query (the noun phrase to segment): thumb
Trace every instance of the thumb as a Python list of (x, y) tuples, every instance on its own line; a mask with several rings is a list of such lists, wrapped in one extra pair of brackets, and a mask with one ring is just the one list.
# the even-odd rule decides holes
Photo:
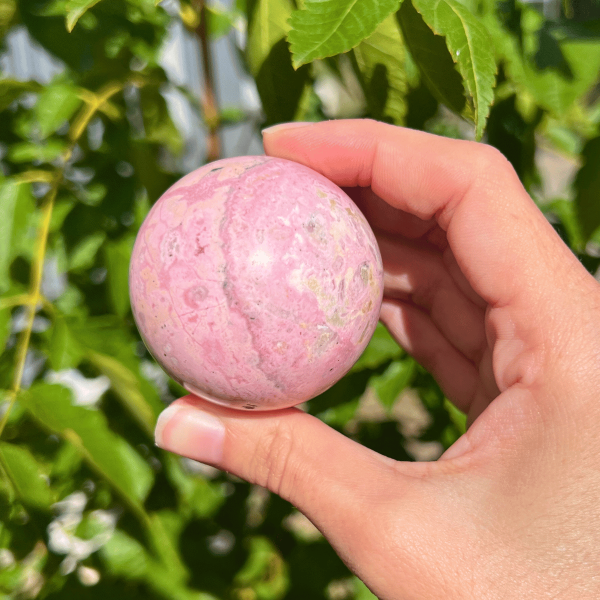
[[(353, 527), (365, 528), (364, 515), (369, 513), (402, 482), (403, 476), (399, 474), (399, 464), (360, 445), (332, 429), (316, 418), (295, 408), (250, 414), (214, 405), (191, 395), (175, 401), (159, 417), (156, 429), (156, 443), (161, 448), (219, 468), (270, 490), (292, 503), (320, 529), (342, 556), (347, 555), (344, 540), (358, 534), (369, 535), (368, 532), (352, 532)], [(407, 486), (415, 478), (406, 476)], [(418, 469), (420, 465), (405, 465)]]

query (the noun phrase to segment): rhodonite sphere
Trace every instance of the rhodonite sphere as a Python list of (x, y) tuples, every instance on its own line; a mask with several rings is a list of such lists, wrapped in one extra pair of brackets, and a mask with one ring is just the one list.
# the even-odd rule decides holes
[(380, 253), (372, 231), (364, 216), (345, 192), (317, 172), (295, 162), (261, 155), (215, 161), (195, 170), (171, 187), (150, 210), (137, 235), (130, 265), (129, 287), (134, 318), (147, 348), (166, 372), (191, 393), (216, 403), (242, 409), (269, 410), (297, 405), (323, 392), (348, 372), (365, 348), (378, 322), (383, 290), (383, 271)]

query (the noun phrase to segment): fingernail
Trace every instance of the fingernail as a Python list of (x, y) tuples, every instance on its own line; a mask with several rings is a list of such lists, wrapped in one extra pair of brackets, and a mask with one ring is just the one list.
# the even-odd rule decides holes
[(155, 432), (155, 441), (157, 446), (171, 452), (208, 464), (215, 465), (219, 463), (222, 457), (225, 433), (224, 425), (220, 419), (191, 406), (172, 404), (161, 413), (157, 421)]
[(313, 122), (305, 122), (295, 121), (293, 122), (283, 123), (271, 126), (266, 128), (261, 131), (262, 135), (266, 133), (272, 133), (286, 129), (289, 129), (303, 127), (316, 124)]

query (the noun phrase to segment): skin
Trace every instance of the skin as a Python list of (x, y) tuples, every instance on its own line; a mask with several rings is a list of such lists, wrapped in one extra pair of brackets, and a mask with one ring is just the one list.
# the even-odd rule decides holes
[(470, 429), (435, 463), (394, 462), (355, 443), (298, 409), (244, 415), (187, 397), (177, 401), (162, 414), (157, 426), (157, 443), (164, 448), (220, 468), (265, 487), (291, 501), (316, 524), (350, 568), (382, 599), (483, 599), (518, 598), (590, 599), (600, 597), (600, 288), (561, 241), (521, 185), (509, 163), (495, 150), (483, 144), (447, 139), (371, 121), (353, 120), (268, 129), (264, 134), (265, 153), (304, 163), (350, 191), (375, 230), (384, 260), (385, 286), (381, 318), (401, 345), (431, 371), (449, 398), (468, 415)]

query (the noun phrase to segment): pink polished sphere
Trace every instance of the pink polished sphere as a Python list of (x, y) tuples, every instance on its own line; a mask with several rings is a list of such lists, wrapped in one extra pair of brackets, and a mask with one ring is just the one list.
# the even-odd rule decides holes
[(327, 390), (351, 368), (369, 341), (378, 321), (383, 291), (383, 269), (377, 242), (363, 214), (343, 191), (320, 174), (296, 162), (263, 156), (252, 156), (215, 161), (187, 175), (167, 191), (152, 208), (139, 231), (131, 258), (129, 286), (134, 317), (146, 346), (168, 374), (195, 395), (234, 408), (269, 410), (297, 405)]

